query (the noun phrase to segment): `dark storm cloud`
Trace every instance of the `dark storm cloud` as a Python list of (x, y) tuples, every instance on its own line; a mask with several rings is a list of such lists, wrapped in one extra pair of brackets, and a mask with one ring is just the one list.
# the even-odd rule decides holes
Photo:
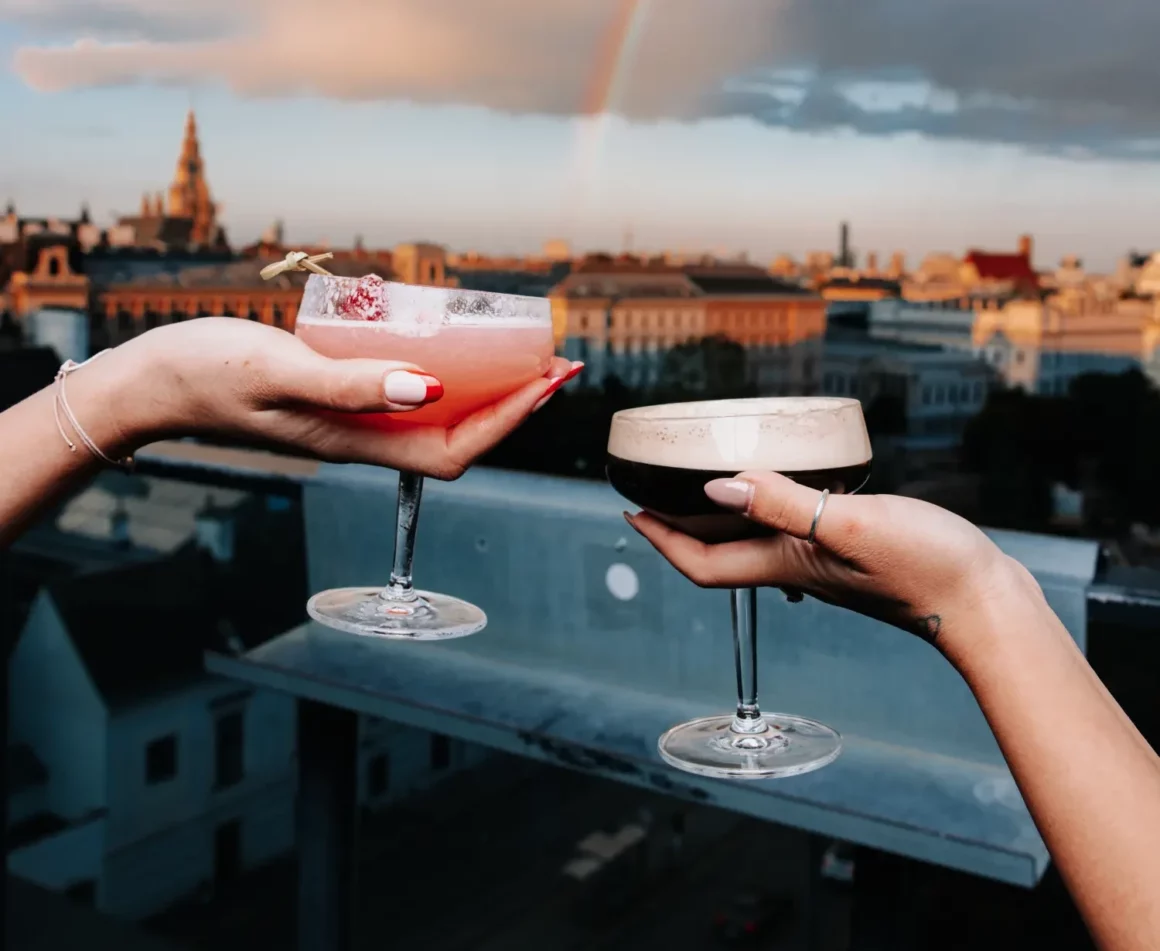
[(1160, 60), (1154, 49), (1160, 32), (1160, 0), (643, 0), (627, 32), (610, 29), (623, 5), (615, 0), (331, 0), (328, 6), (303, 0), (218, 0), (162, 5), (146, 0), (0, 0), (0, 15), (59, 35), (138, 40), (127, 45), (96, 41), (62, 49), (27, 46), (16, 53), (15, 69), (30, 85), (47, 90), (114, 83), (224, 81), (241, 95), (316, 94), (341, 99), (402, 99), (431, 104), (467, 104), (516, 112), (567, 115), (602, 106), (639, 120), (748, 116), (768, 125), (803, 131), (847, 129), (866, 135), (918, 134), (938, 138), (1009, 144), (1049, 152), (1153, 159), (1160, 156)]

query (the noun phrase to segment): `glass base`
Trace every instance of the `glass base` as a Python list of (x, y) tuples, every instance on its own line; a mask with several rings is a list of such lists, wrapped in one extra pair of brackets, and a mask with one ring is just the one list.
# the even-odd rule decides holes
[(443, 640), (467, 636), (479, 632), (488, 624), (486, 614), (474, 604), (446, 595), (416, 590), (417, 598), (411, 602), (389, 601), (381, 597), (382, 589), (373, 587), (329, 589), (315, 595), (307, 603), (308, 614), (315, 621), (345, 632), (358, 635), (413, 640)]
[(796, 716), (775, 713), (763, 715), (765, 729), (750, 733), (733, 731), (735, 716), (727, 715), (701, 718), (673, 727), (658, 740), (659, 754), (669, 765), (701, 776), (732, 779), (760, 779), (792, 776), (816, 770), (834, 761), (841, 752), (841, 738), (837, 732), (821, 723)]

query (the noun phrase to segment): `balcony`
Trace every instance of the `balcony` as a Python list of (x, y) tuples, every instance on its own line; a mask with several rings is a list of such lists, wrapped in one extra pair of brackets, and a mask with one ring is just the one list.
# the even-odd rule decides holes
[[(485, 608), (491, 623), (480, 636), (439, 644), (412, 645), (350, 637), (310, 623), (297, 627), (249, 652), (209, 654), (205, 664), (214, 674), (297, 697), (299, 709), (299, 948), (346, 949), (356, 820), (354, 765), (358, 715), (372, 716), (703, 805), (801, 830), (815, 840), (839, 842), (1029, 890), (1042, 880), (1049, 857), (970, 691), (932, 648), (883, 625), (809, 600), (794, 606), (771, 590), (760, 593), (762, 707), (816, 717), (842, 732), (845, 752), (833, 765), (813, 774), (775, 781), (733, 784), (677, 773), (661, 763), (654, 744), (666, 727), (692, 716), (730, 710), (734, 686), (725, 594), (691, 586), (622, 523), (623, 502), (604, 484), (477, 468), (454, 484), (427, 483), (417, 544), (416, 579), (420, 587), (455, 593)], [(300, 500), (305, 525), (310, 589), (383, 582), (391, 566), (396, 475), (388, 470), (322, 464), (245, 451), (170, 442), (138, 455), (141, 472), (285, 495)], [(1098, 546), (1093, 542), (995, 531), (998, 546), (1029, 568), (1081, 649), (1088, 648), (1090, 622), (1154, 626), (1156, 597), (1097, 580)]]

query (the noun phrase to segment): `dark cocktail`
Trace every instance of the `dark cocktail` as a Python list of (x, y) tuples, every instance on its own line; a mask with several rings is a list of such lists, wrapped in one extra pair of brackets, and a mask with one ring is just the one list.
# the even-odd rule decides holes
[[(803, 397), (695, 402), (645, 407), (623, 411), (613, 417), (608, 446), (608, 479), (621, 495), (676, 529), (708, 543), (722, 543), (769, 534), (771, 530), (714, 504), (705, 494), (705, 483), (749, 470), (772, 470), (818, 490), (838, 494), (857, 491), (869, 477), (872, 453), (860, 403), (855, 400)], [(731, 591), (739, 700), (736, 714), (703, 718), (673, 728), (660, 739), (660, 755), (671, 764), (702, 775), (735, 778), (764, 778), (805, 773), (831, 762), (842, 749), (838, 733), (815, 721), (784, 714), (762, 715), (756, 701), (755, 590)]]

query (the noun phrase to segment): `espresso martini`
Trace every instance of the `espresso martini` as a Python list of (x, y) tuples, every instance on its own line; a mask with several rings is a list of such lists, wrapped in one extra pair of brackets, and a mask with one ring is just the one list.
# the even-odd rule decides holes
[(832, 398), (790, 397), (679, 403), (630, 409), (614, 414), (608, 445), (607, 476), (612, 486), (624, 497), (676, 529), (708, 543), (726, 542), (771, 533), (770, 529), (717, 506), (703, 492), (707, 482), (749, 470), (775, 471), (809, 487), (837, 494), (857, 491), (868, 480), (871, 464), (871, 448), (858, 401)]
[[(610, 483), (626, 498), (679, 531), (711, 544), (771, 534), (769, 529), (716, 505), (705, 495), (705, 483), (753, 470), (777, 472), (820, 492), (849, 493), (860, 489), (869, 476), (872, 453), (860, 403), (855, 400), (802, 397), (693, 402), (636, 408), (614, 414), (610, 431), (607, 470)], [(757, 701), (756, 590), (749, 588), (730, 591), (738, 696), (735, 714), (704, 717), (673, 727), (658, 740), (659, 755), (670, 765), (705, 777), (755, 779), (795, 775), (823, 767), (840, 755), (841, 739), (837, 732), (820, 722), (789, 714), (762, 714)]]

